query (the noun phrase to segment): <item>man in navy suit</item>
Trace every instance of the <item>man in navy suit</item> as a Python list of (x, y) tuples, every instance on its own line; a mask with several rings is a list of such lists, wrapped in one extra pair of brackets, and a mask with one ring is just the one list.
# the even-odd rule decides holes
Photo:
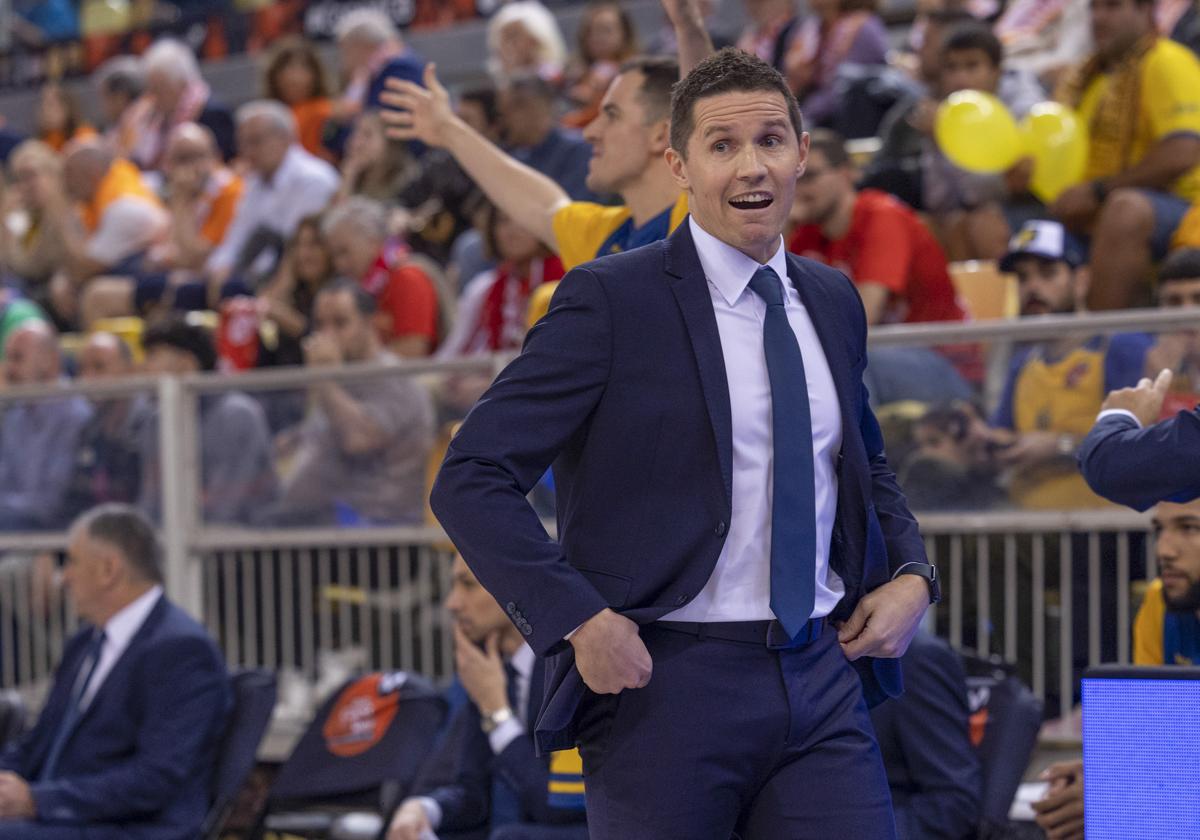
[(1200, 409), (1178, 412), (1172, 419), (1157, 422), (1172, 379), (1171, 370), (1163, 370), (1154, 381), (1144, 377), (1135, 388), (1120, 389), (1108, 394), (1095, 424), (1080, 447), (1078, 459), (1083, 476), (1095, 493), (1114, 502), (1144, 511), (1161, 501), (1181, 503), (1200, 497)]
[[(590, 837), (626, 840), (707, 840), (895, 837), (887, 782), (866, 706), (902, 690), (898, 662), (937, 588), (917, 527), (895, 482), (864, 387), (866, 320), (860, 299), (845, 275), (784, 252), (782, 234), (808, 148), (797, 105), (778, 72), (757, 58), (727, 49), (701, 63), (674, 89), (668, 163), (693, 212), (668, 240), (586, 264), (569, 273), (518, 357), (480, 400), (452, 443), (431, 497), (432, 508), (469, 564), (537, 654), (548, 656), (546, 695), (535, 731), (541, 750), (581, 746)], [(553, 462), (560, 538), (550, 539), (524, 497)]]
[(0, 840), (194, 840), (209, 806), (216, 748), (223, 734), (232, 705), (231, 684), (217, 648), (200, 625), (164, 597), (157, 542), (152, 525), (132, 507), (107, 504), (82, 515), (71, 530), (64, 580), (84, 628), (68, 642), (52, 689), (35, 727), (0, 757)]

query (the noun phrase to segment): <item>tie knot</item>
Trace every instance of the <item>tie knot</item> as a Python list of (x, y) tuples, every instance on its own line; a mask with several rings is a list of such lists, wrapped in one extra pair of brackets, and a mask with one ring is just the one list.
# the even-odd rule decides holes
[(750, 289), (770, 306), (782, 306), (784, 301), (782, 284), (779, 277), (773, 269), (768, 266), (763, 266), (756, 270), (749, 283)]

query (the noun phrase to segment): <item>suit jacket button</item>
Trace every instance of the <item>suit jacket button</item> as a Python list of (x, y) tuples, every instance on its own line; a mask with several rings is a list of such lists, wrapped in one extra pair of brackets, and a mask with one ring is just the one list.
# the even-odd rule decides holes
[(727, 529), (727, 525), (723, 520), (716, 525), (715, 532), (716, 536), (721, 537), (725, 535)]
[(505, 609), (509, 615), (514, 615), (516, 612), (516, 608), (515, 603), (510, 601), (506, 604)]
[(527, 622), (520, 628), (523, 635), (528, 636), (532, 634), (533, 628)]

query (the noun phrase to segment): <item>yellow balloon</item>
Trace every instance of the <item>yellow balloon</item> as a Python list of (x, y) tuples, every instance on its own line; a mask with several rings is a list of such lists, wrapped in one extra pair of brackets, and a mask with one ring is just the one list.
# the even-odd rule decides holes
[(1021, 157), (1022, 141), (1013, 117), (1001, 101), (989, 94), (972, 90), (963, 90), (952, 94), (939, 106), (935, 121), (935, 136), (938, 146), (950, 161), (964, 170), (982, 174), (1000, 173), (1008, 169)]
[(1085, 123), (1069, 108), (1054, 101), (1036, 104), (1021, 122), (1020, 129), (1034, 164), (1029, 187), (1036, 197), (1049, 205), (1067, 188), (1082, 181), (1088, 158), (1089, 146)]

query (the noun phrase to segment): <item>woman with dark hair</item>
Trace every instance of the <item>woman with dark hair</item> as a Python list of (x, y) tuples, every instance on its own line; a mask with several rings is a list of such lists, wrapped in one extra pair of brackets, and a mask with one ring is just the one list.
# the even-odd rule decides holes
[(342, 180), (337, 200), (354, 195), (362, 195), (388, 205), (394, 205), (402, 192), (421, 172), (413, 159), (406, 144), (389, 140), (385, 133), (385, 127), (378, 111), (371, 110), (363, 113), (356, 119), (346, 144), (341, 168)]
[(839, 105), (836, 87), (838, 69), (842, 64), (882, 65), (886, 63), (888, 44), (886, 28), (876, 12), (877, 0), (810, 0), (811, 15), (802, 22), (785, 58), (785, 76), (800, 102), (806, 121), (815, 126), (833, 125)]
[(275, 46), (267, 63), (264, 75), (264, 84), (266, 96), (284, 103), (292, 110), (296, 122), (298, 139), (307, 152), (333, 161), (331, 153), (322, 143), (325, 126), (333, 107), (324, 66), (314, 44), (298, 35), (283, 39)]
[(74, 140), (95, 136), (97, 131), (85, 120), (78, 98), (73, 93), (56, 82), (48, 82), (41, 88), (36, 120), (36, 137), (56, 152), (61, 152), (68, 143)]
[(301, 220), (289, 244), (279, 268), (257, 297), (264, 327), (259, 329), (260, 345), (257, 361), (258, 366), (283, 365), (298, 365), (303, 363), (301, 340), (310, 332), (309, 316), (317, 294), (333, 276), (331, 255), (320, 233), (320, 215), (312, 215)]
[(568, 81), (567, 94), (578, 107), (561, 120), (565, 126), (581, 129), (597, 116), (601, 101), (609, 85), (623, 63), (638, 52), (637, 36), (632, 18), (620, 4), (611, 0), (592, 0), (585, 9), (577, 33), (577, 53), (567, 74)]

